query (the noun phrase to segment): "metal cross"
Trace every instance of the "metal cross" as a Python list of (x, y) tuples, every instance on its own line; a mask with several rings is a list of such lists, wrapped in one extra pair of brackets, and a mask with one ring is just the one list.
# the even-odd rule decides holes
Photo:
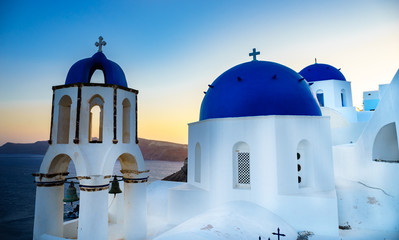
[(277, 235), (278, 236), (278, 240), (280, 240), (280, 236), (284, 236), (283, 237), (287, 235), (283, 234), (280, 234), (280, 230), (278, 227), (277, 232), (278, 233), (272, 233), (273, 235)]
[(253, 61), (254, 61), (258, 60), (256, 59), (256, 55), (260, 55), (260, 54), (259, 50), (257, 53), (256, 48), (253, 48), (253, 52), (248, 54), (250, 55), (248, 56), (253, 56)]
[(98, 52), (102, 52), (102, 46), (104, 46), (107, 44), (105, 43), (107, 42), (103, 41), (103, 37), (101, 35), (99, 38), (99, 42), (97, 42), (96, 41), (95, 46), (99, 48), (98, 51)]

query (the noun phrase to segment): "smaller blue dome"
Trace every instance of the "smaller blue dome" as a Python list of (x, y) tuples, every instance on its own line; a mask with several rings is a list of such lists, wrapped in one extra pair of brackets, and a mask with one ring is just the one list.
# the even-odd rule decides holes
[(343, 74), (339, 70), (332, 66), (327, 64), (322, 64), (317, 63), (310, 65), (301, 70), (299, 73), (301, 75), (309, 82), (321, 81), (326, 80), (337, 80), (346, 81), (346, 80)]
[(128, 87), (126, 79), (123, 71), (119, 65), (114, 62), (107, 59), (105, 55), (101, 52), (97, 52), (90, 58), (83, 59), (77, 62), (71, 67), (69, 71), (66, 79), (65, 84), (85, 83), (89, 83), (92, 76), (95, 70), (102, 70), (104, 74), (105, 80), (105, 84), (109, 84), (118, 85), (124, 87)]

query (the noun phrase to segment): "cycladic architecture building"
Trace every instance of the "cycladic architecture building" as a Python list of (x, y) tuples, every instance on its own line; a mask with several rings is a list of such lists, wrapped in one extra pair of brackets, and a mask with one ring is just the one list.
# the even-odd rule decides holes
[[(177, 187), (169, 193), (174, 202), (170, 204), (170, 220), (175, 223), (188, 218), (193, 212), (188, 211), (182, 212), (178, 210), (182, 207), (199, 211), (232, 201), (248, 201), (261, 206), (279, 216), (296, 229), (302, 230), (310, 229), (314, 232), (332, 236), (338, 236), (338, 214), (334, 178), (329, 117), (322, 116), (320, 108), (307, 83), (301, 75), (289, 68), (274, 62), (259, 61), (255, 60), (235, 66), (218, 77), (209, 87), (202, 102), (200, 114), (200, 121), (189, 124), (188, 161), (188, 184), (183, 187)], [(195, 197), (189, 201), (184, 196), (190, 190)], [(200, 195), (203, 201), (196, 201)]]
[[(138, 146), (137, 129), (137, 97), (138, 91), (128, 87), (123, 71), (117, 64), (107, 59), (102, 51), (102, 47), (105, 43), (100, 36), (98, 44), (100, 50), (91, 57), (78, 61), (70, 68), (64, 85), (53, 87), (53, 99), (51, 121), (50, 145), (45, 155), (38, 174), (35, 174), (37, 187), (34, 224), (34, 239), (40, 239), (49, 235), (59, 237), (85, 239), (108, 239), (108, 189), (115, 162), (119, 159), (122, 169), (124, 184), (124, 235), (125, 239), (146, 239), (146, 186), (148, 175), (141, 152)], [(73, 180), (78, 181), (80, 190), (80, 209), (79, 220), (63, 224), (63, 213), (64, 183), (68, 175), (68, 166), (72, 160), (75, 166), (77, 177)], [(105, 83), (89, 83), (95, 70), (101, 70), (104, 75)]]
[[(380, 86), (379, 91), (364, 92), (363, 112), (353, 107), (351, 84), (337, 68), (327, 64), (315, 63), (298, 72), (277, 63), (257, 60), (256, 48), (250, 55), (254, 59), (230, 68), (209, 85), (202, 102), (198, 121), (189, 124), (187, 183), (156, 181), (147, 186), (148, 173), (137, 140), (137, 91), (128, 87), (123, 71), (117, 64), (107, 59), (102, 52), (103, 41), (100, 36), (99, 51), (90, 58), (80, 60), (71, 67), (64, 86), (54, 86), (50, 140), (50, 146), (43, 160), (39, 173), (35, 174), (37, 189), (33, 239), (153, 239), (158, 240), (215, 239), (267, 239), (271, 234), (294, 240), (301, 234), (314, 235), (315, 239), (340, 239), (340, 229), (364, 229), (380, 233), (395, 232), (394, 239), (399, 236), (399, 187), (399, 150), (398, 143), (399, 105), (399, 70), (390, 84)], [(63, 222), (64, 183), (72, 180), (80, 185), (80, 212), (79, 219)], [(123, 194), (108, 197), (108, 189), (116, 159), (120, 160), (123, 177)], [(105, 83), (89, 83), (95, 69), (103, 71)], [(71, 159), (75, 165), (77, 177), (69, 180), (67, 170)], [(110, 207), (109, 198), (116, 203)]]
[[(399, 102), (399, 71), (389, 85), (380, 85), (380, 90), (365, 93), (364, 104), (364, 111), (357, 111), (352, 102), (351, 86), (339, 69), (327, 64), (314, 63), (298, 73), (280, 64), (256, 60), (257, 51), (253, 51), (254, 60), (236, 66), (226, 71), (210, 84), (202, 102), (199, 122), (189, 123), (188, 160), (188, 183), (169, 189), (168, 222), (182, 226), (160, 236), (156, 240), (182, 239), (183, 226), (188, 227), (194, 223), (201, 223), (201, 213), (209, 209), (220, 212), (220, 206), (236, 202), (235, 208), (248, 201), (276, 215), (287, 224), (285, 230), (289, 232), (289, 225), (298, 232), (315, 234), (315, 239), (339, 239), (338, 226), (343, 229), (361, 229), (394, 232), (392, 240), (399, 236), (399, 189), (395, 183), (399, 182), (399, 170), (398, 131), (399, 109), (395, 102)], [(271, 216), (268, 222), (279, 222), (275, 216)], [(296, 236), (286, 234), (287, 239), (296, 239)], [(226, 216), (225, 221), (231, 220)]]
[(339, 69), (327, 64), (321, 64), (316, 62), (316, 63), (306, 67), (302, 70), (299, 73), (307, 80), (319, 103), (323, 116), (329, 116), (331, 119), (332, 137), (333, 145), (346, 144), (356, 142), (369, 121), (385, 91), (389, 85), (387, 84), (379, 85), (379, 91), (368, 91), (363, 93), (363, 110), (358, 112), (352, 103), (352, 95), (351, 84), (344, 76)]
[(332, 66), (325, 64), (314, 63), (316, 64), (308, 66), (298, 73), (303, 76), (308, 82), (311, 88), (315, 93), (320, 106), (321, 107), (327, 107), (333, 110), (337, 111), (343, 115), (351, 122), (355, 122), (357, 121), (355, 109), (352, 104), (352, 98), (351, 83), (347, 81), (343, 74), (339, 70)]

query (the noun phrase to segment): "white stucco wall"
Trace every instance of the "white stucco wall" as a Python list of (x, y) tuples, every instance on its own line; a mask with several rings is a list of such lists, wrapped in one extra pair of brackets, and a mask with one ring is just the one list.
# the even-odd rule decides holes
[[(208, 192), (210, 208), (229, 201), (240, 200), (253, 202), (270, 210), (284, 219), (299, 230), (321, 231), (330, 235), (338, 235), (337, 210), (332, 160), (331, 137), (328, 117), (290, 116), (259, 116), (253, 117), (210, 119), (189, 124), (188, 171), (188, 183)], [(249, 146), (251, 183), (249, 188), (236, 188), (234, 180), (233, 147), (240, 142), (244, 142)], [(306, 186), (300, 188), (298, 183), (297, 156), (298, 144), (303, 140), (307, 141), (309, 145), (308, 161), (302, 167), (301, 173), (308, 172), (302, 178), (307, 181)], [(194, 177), (195, 171), (195, 147), (198, 142), (201, 146), (201, 183), (196, 182)], [(305, 221), (298, 216), (308, 216)], [(316, 204), (308, 204), (312, 201)], [(293, 212), (299, 213), (293, 216)]]
[[(349, 172), (352, 170), (345, 171), (348, 177), (356, 176), (358, 178), (370, 183), (374, 182), (381, 186), (399, 194), (399, 189), (388, 183), (392, 181), (399, 181), (397, 174), (388, 174), (387, 177), (391, 180), (377, 180), (387, 174), (381, 174), (380, 170), (390, 172), (395, 169), (399, 168), (399, 164), (389, 164), (381, 162), (373, 162), (373, 149), (377, 135), (384, 126), (394, 123), (396, 127), (396, 131), (398, 134), (399, 118), (399, 109), (397, 104), (399, 101), (399, 71), (398, 71), (387, 89), (370, 120), (365, 127), (358, 141), (351, 148), (343, 147), (338, 147), (334, 149), (334, 160), (341, 168), (345, 162), (351, 162), (351, 166), (357, 169), (365, 169), (365, 167), (372, 167), (373, 171), (356, 171), (352, 169), (353, 173)], [(346, 152), (351, 152), (351, 158), (345, 156)], [(382, 147), (385, 145), (380, 143), (378, 146)]]
[[(369, 202), (362, 211), (367, 213), (367, 217), (365, 217), (361, 224), (357, 222), (352, 224), (358, 227), (383, 231), (388, 231), (397, 230), (397, 223), (399, 220), (399, 188), (396, 186), (399, 181), (399, 163), (393, 162), (377, 162), (373, 160), (373, 152), (378, 148), (383, 148), (378, 151), (396, 151), (399, 146), (395, 149), (392, 145), (393, 141), (389, 138), (396, 129), (397, 136), (399, 123), (399, 109), (397, 104), (399, 101), (399, 70), (395, 76), (390, 85), (386, 88), (383, 96), (370, 120), (365, 127), (357, 142), (349, 145), (342, 145), (334, 146), (333, 151), (335, 171), (336, 176), (340, 178), (349, 180), (364, 188), (363, 193), (364, 199), (355, 200), (367, 202), (367, 198), (376, 199), (374, 205)], [(383, 142), (376, 142), (378, 134), (386, 126), (390, 126), (389, 130), (393, 132), (385, 132), (388, 136), (382, 136), (379, 140)], [(351, 216), (344, 212), (341, 217), (345, 221), (353, 219)], [(346, 207), (352, 208), (353, 202), (348, 202)], [(341, 203), (345, 208), (345, 201)], [(387, 145), (391, 147), (385, 148)]]

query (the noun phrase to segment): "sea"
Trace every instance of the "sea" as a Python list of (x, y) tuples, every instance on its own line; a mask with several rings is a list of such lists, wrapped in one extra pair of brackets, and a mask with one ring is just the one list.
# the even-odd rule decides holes
[[(12, 154), (0, 154), (0, 240), (19, 240), (32, 239), (33, 233), (34, 212), (36, 188), (32, 174), (38, 172), (44, 155)], [(148, 170), (149, 168), (149, 183), (163, 178), (179, 170), (183, 166), (184, 162), (149, 160), (144, 161)], [(76, 176), (75, 169), (71, 160), (68, 171), (71, 173), (67, 177)], [(114, 167), (114, 174), (121, 175), (120, 170), (120, 164), (118, 160)], [(66, 203), (64, 211), (68, 212), (70, 207)], [(65, 191), (69, 184), (65, 184)]]

